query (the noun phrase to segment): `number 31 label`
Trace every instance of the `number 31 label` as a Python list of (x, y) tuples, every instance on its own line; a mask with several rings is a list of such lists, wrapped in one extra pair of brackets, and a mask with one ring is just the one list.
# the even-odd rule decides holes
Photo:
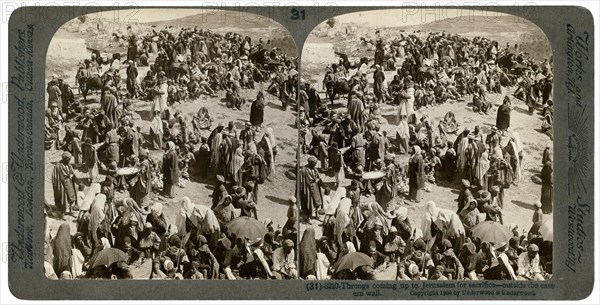
[(293, 20), (305, 20), (305, 10), (301, 10), (297, 9), (293, 8), (295, 9), (291, 9), (291, 14), (290, 18)]

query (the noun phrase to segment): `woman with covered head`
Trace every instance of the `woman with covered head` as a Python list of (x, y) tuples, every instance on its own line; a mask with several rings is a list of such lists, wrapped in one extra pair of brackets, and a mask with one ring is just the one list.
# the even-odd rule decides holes
[(408, 144), (410, 136), (409, 128), (406, 115), (400, 115), (399, 117), (399, 121), (396, 132), (396, 139), (398, 148), (400, 152), (400, 154), (407, 154), (409, 149), (409, 144)]
[(426, 209), (426, 214), (423, 220), (421, 228), (423, 233), (423, 238), (426, 240), (430, 240), (433, 238), (432, 233), (432, 224), (442, 233), (442, 238), (446, 238), (453, 242), (454, 248), (460, 248), (464, 242), (465, 236), (465, 229), (458, 215), (450, 210), (439, 208), (436, 205), (433, 201), (428, 201)]
[(146, 222), (150, 223), (156, 233), (160, 236), (165, 235), (167, 228), (167, 223), (165, 217), (163, 213), (163, 204), (159, 202), (155, 202), (150, 207), (150, 214), (147, 215)]
[(272, 165), (273, 169), (272, 169), (274, 172), (274, 161), (275, 161), (278, 149), (277, 146), (277, 141), (272, 128), (271, 127), (267, 127), (265, 130), (265, 137), (267, 137), (270, 143), (270, 144), (272, 151), (272, 155), (273, 161)]
[(509, 142), (505, 148), (506, 152), (511, 156), (510, 160), (510, 164), (513, 169), (514, 173), (514, 181), (517, 186), (521, 179), (521, 163), (523, 156), (523, 151), (521, 143), (518, 132), (512, 132)]
[(299, 260), (300, 264), (299, 273), (300, 277), (304, 279), (310, 275), (317, 276), (317, 251), (315, 235), (315, 231), (313, 227), (308, 227), (304, 232), (302, 238), (299, 249), (300, 254), (300, 258)]
[(409, 164), (408, 172), (409, 184), (409, 199), (417, 203), (420, 202), (422, 189), (425, 187), (425, 167), (423, 158), (420, 147), (416, 145), (412, 147), (414, 152), (410, 159)]
[[(89, 227), (89, 237), (92, 242), (92, 249), (94, 249), (101, 243), (99, 238), (109, 236), (110, 230), (106, 228), (110, 226), (107, 226), (105, 221), (107, 217), (105, 213), (106, 201), (106, 195), (101, 193), (96, 195), (91, 206), (90, 210)], [(100, 228), (100, 232), (98, 231)]]
[(176, 219), (177, 230), (180, 236), (185, 236), (191, 233), (194, 227), (197, 229), (195, 239), (189, 239), (193, 241), (199, 240), (203, 234), (207, 238), (209, 246), (213, 250), (216, 246), (219, 238), (220, 230), (219, 222), (213, 211), (208, 207), (195, 204), (194, 205), (188, 197), (184, 197), (179, 201), (180, 205), (180, 209)]
[(489, 180), (488, 171), (490, 168), (490, 162), (488, 157), (488, 153), (484, 151), (480, 156), (478, 162), (477, 167), (475, 172), (476, 174), (476, 178), (479, 185), (482, 190), (488, 190)]
[(273, 178), (275, 171), (275, 165), (273, 151), (273, 145), (270, 137), (266, 132), (263, 137), (259, 143), (257, 148), (257, 152), (266, 163), (266, 169), (267, 179)]
[(540, 199), (542, 207), (542, 213), (547, 214), (552, 213), (553, 207), (553, 158), (552, 154), (550, 154), (542, 169), (540, 174), (542, 182), (541, 195), (541, 199)]
[(504, 132), (510, 127), (510, 113), (512, 109), (511, 106), (511, 102), (509, 97), (505, 96), (503, 103), (498, 109), (496, 123), (496, 127), (497, 127), (499, 131)]
[(175, 193), (175, 189), (174, 187), (178, 185), (179, 181), (179, 167), (178, 156), (175, 145), (171, 140), (167, 144), (167, 150), (163, 157), (163, 163), (162, 167), (163, 173), (163, 192), (166, 197), (170, 198), (174, 198)]
[(56, 274), (61, 274), (65, 271), (71, 271), (72, 259), (72, 250), (70, 228), (70, 224), (66, 223), (62, 223), (59, 228), (57, 234), (52, 241), (54, 261), (53, 266), (54, 270)]
[(112, 226), (116, 229), (115, 247), (123, 250), (125, 246), (124, 241), (126, 237), (129, 237), (134, 247), (138, 247), (139, 235), (145, 228), (146, 217), (144, 216), (148, 213), (141, 209), (134, 200), (130, 198), (126, 198), (119, 202), (115, 206), (119, 215)]
[[(352, 201), (348, 198), (343, 198), (340, 202), (338, 207), (336, 211), (334, 231), (335, 240), (337, 244), (337, 249), (343, 249), (345, 242), (344, 233), (348, 233), (348, 227), (352, 222), (350, 215), (351, 210), (352, 206)], [(350, 227), (350, 231), (354, 231), (351, 233), (354, 233), (355, 229)]]
[(261, 126), (264, 121), (264, 108), (265, 104), (264, 97), (264, 93), (260, 90), (257, 95), (256, 100), (252, 103), (250, 113), (250, 121), (253, 126)]

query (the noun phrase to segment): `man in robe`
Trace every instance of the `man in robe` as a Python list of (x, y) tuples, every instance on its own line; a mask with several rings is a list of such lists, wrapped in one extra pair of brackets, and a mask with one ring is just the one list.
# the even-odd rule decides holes
[(144, 207), (149, 204), (144, 200), (149, 193), (150, 193), (152, 189), (151, 180), (151, 167), (150, 163), (148, 159), (148, 150), (141, 150), (139, 154), (139, 171), (137, 174), (135, 183), (134, 187), (130, 188), (130, 193), (131, 197), (140, 207)]
[(75, 176), (74, 175), (73, 169), (70, 163), (72, 157), (69, 152), (64, 152), (61, 157), (62, 157), (61, 161), (57, 163), (54, 167), (52, 178), (55, 205), (59, 213), (59, 218), (63, 219), (65, 214), (73, 214), (71, 209), (72, 205), (77, 204), (77, 199), (74, 181)]
[(62, 103), (61, 108), (62, 112), (66, 115), (68, 112), (69, 114), (69, 109), (70, 105), (74, 103), (74, 95), (70, 87), (67, 83), (64, 82), (62, 78), (58, 78), (58, 87), (61, 93), (61, 99)]
[(397, 194), (397, 182), (396, 178), (397, 174), (397, 169), (394, 163), (394, 158), (391, 154), (387, 154), (384, 159), (385, 165), (384, 169), (385, 175), (382, 180), (377, 186), (378, 190), (376, 194), (376, 200), (378, 204), (382, 207), (384, 211), (388, 211), (396, 207), (392, 203)]
[(105, 114), (105, 115), (115, 127), (118, 121), (119, 117), (118, 102), (115, 95), (117, 91), (114, 89), (109, 89), (101, 99), (101, 107)]
[(123, 153), (125, 157), (129, 157), (129, 156), (133, 155), (137, 157), (139, 156), (140, 139), (140, 134), (138, 133), (136, 128), (134, 127), (133, 122), (129, 122), (125, 121), (125, 137), (123, 143)]
[(321, 190), (321, 182), (317, 169), (316, 171), (317, 160), (314, 156), (310, 156), (307, 165), (303, 166), (300, 171), (300, 192), (301, 210), (305, 218), (316, 217), (317, 209), (322, 206), (323, 200), (323, 196)]
[(107, 126), (108, 131), (105, 137), (105, 148), (106, 146), (105, 155), (105, 164), (108, 166), (113, 161), (118, 164), (119, 159), (120, 155), (119, 150), (119, 136), (117, 132), (113, 127), (113, 123), (108, 123)]
[(56, 75), (52, 75), (52, 79), (48, 84), (46, 90), (48, 94), (48, 106), (49, 108), (52, 102), (56, 102), (58, 105), (59, 109), (62, 109), (62, 101), (61, 97), (62, 93), (58, 85), (58, 80), (57, 82), (58, 77)]
[(358, 127), (358, 132), (362, 132), (364, 128), (365, 122), (363, 114), (365, 108), (362, 99), (361, 101), (362, 96), (362, 92), (357, 92), (348, 102), (347, 108), (348, 112), (353, 122), (354, 121)]
[(250, 114), (250, 121), (253, 126), (261, 126), (264, 120), (264, 95), (262, 91), (258, 92), (256, 100), (252, 103)]
[(384, 101), (384, 95), (385, 95), (383, 86), (385, 79), (385, 75), (380, 65), (375, 66), (376, 70), (374, 72), (373, 77), (374, 81), (373, 86), (373, 91), (376, 98), (376, 103), (380, 103)]

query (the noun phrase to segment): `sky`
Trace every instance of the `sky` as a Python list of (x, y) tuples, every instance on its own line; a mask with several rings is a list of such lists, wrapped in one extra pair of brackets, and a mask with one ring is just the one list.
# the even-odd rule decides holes
[(422, 9), (412, 8), (403, 8), (399, 9), (377, 10), (353, 13), (343, 15), (335, 17), (339, 22), (346, 23), (353, 23), (364, 24), (373, 27), (390, 27), (407, 26), (428, 23), (444, 19), (451, 18), (473, 16), (481, 16), (494, 17), (507, 15), (502, 13), (486, 11), (467, 9), (433, 8)]
[(118, 22), (137, 23), (135, 22), (144, 23), (149, 22), (170, 20), (182, 18), (187, 16), (210, 12), (214, 10), (206, 9), (175, 9), (171, 8), (167, 9), (149, 9), (145, 8), (143, 9), (129, 9), (106, 11), (88, 14), (88, 18), (93, 19), (100, 19)]

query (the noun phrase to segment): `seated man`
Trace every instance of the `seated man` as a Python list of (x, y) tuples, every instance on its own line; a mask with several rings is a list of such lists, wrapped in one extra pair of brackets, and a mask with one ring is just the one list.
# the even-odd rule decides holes
[(298, 274), (295, 261), (294, 242), (287, 238), (284, 242), (282, 247), (276, 249), (273, 253), (273, 277), (277, 279), (298, 279)]
[(517, 280), (544, 280), (540, 266), (540, 260), (538, 252), (540, 248), (534, 244), (530, 244), (527, 249), (527, 252), (521, 253), (518, 257), (517, 266), (518, 264), (517, 275)]

